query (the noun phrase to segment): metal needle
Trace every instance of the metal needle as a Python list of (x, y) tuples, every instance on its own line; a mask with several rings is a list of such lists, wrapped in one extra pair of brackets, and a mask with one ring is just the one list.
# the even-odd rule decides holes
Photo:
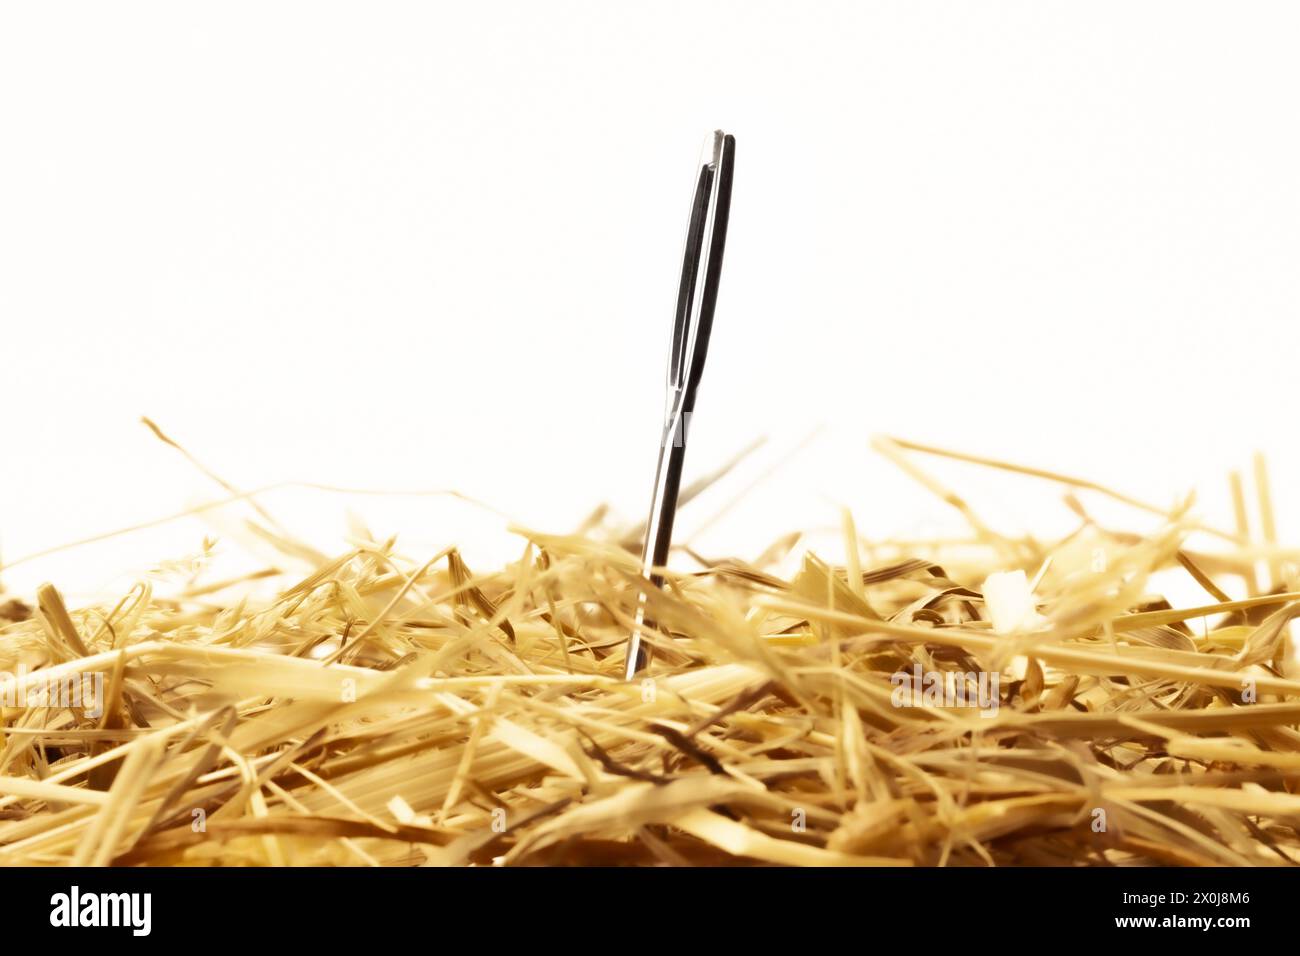
[[(688, 427), (709, 344), (728, 223), (735, 149), (734, 137), (716, 130), (707, 142), (701, 160), (692, 201), (673, 328), (673, 337), (668, 369), (664, 421), (654, 489), (643, 554), (643, 575), (655, 588), (663, 585), (662, 570), (668, 558), (684, 459)], [(630, 680), (649, 663), (649, 649), (642, 639), (643, 631), (652, 625), (645, 617), (645, 598), (642, 594), (628, 650), (625, 677)]]

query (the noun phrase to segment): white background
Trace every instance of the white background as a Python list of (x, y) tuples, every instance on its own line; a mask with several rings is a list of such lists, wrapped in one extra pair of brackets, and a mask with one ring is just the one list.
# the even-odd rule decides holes
[[(565, 531), (602, 500), (635, 521), (649, 501), (671, 309), (694, 160), (705, 133), (719, 125), (738, 137), (733, 213), (714, 338), (691, 440), (690, 474), (710, 470), (760, 434), (772, 439), (748, 470), (681, 514), (682, 539), (820, 424), (814, 441), (708, 531), (709, 552), (747, 554), (791, 527), (835, 523), (847, 503), (867, 538), (939, 527), (948, 513), (866, 447), (872, 433), (895, 434), (1087, 475), (1166, 504), (1196, 486), (1204, 513), (1226, 524), (1224, 472), (1268, 451), (1284, 531), (1300, 531), (1293, 405), (1300, 281), (1299, 7), (1284, 3), (546, 3), (4, 4), (0, 33), (0, 553), (5, 561), (223, 494), (137, 422), (147, 414), (227, 480), (244, 488), (297, 479), (373, 488), (459, 488), (534, 526)], [(500, 519), (431, 498), (359, 498), (299, 490), (271, 494), (265, 503), (305, 538), (339, 549), (349, 509), (418, 552), (456, 540), (484, 550)], [(3, 575), (11, 590), (51, 577), (72, 591), (117, 587), (154, 561), (194, 551), (208, 526), (189, 520), (13, 568)], [(1022, 481), (959, 468), (939, 470), (1004, 529), (1056, 527), (1063, 509)], [(218, 530), (234, 535), (241, 512), (231, 511)]]

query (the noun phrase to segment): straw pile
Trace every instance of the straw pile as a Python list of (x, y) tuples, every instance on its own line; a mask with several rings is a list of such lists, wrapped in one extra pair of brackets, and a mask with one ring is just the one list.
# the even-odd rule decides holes
[[(752, 562), (714, 561), (647, 591), (632, 550), (637, 531), (556, 536), (521, 531), (520, 560), (492, 573), (469, 568), (455, 549), (413, 562), (390, 541), (363, 541), (268, 601), (249, 598), (245, 581), (200, 585), (163, 600), (142, 584), (115, 604), (70, 611), (50, 586), (29, 603), (0, 601), (0, 668), (7, 672), (0, 753), (0, 864), (231, 865), (490, 864), (1286, 865), (1300, 860), (1300, 682), (1292, 676), (1288, 624), (1300, 600), (1284, 583), (1292, 553), (1245, 532), (1207, 530), (1179, 509), (1146, 537), (1105, 530), (1080, 510), (1078, 531), (1055, 542), (1001, 537), (917, 465), (920, 447), (882, 439), (878, 448), (968, 516), (976, 532), (969, 540), (864, 549), (846, 520), (847, 569), (807, 554), (791, 573), (775, 573), (795, 541), (786, 539)], [(102, 713), (23, 703), (25, 691), (94, 672), (106, 676)], [(647, 680), (621, 680), (624, 645), (643, 593), (656, 628)], [(1148, 591), (1151, 574), (1173, 570), (1200, 583), (1204, 604), (1176, 609)], [(941, 675), (940, 697), (898, 699), (899, 675)], [(992, 674), (997, 695), (980, 710), (950, 698)], [(1113, 496), (1088, 482), (1033, 471), (1038, 478)], [(1216, 541), (1214, 549), (1190, 550), (1193, 534)]]

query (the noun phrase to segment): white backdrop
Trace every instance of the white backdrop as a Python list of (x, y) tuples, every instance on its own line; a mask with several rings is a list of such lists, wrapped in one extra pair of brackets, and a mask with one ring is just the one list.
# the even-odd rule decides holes
[[(243, 488), (296, 479), (375, 488), (460, 488), (531, 524), (565, 530), (602, 500), (636, 520), (648, 502), (670, 319), (693, 162), (705, 133), (719, 125), (738, 137), (733, 216), (714, 335), (687, 470), (707, 471), (759, 434), (773, 439), (746, 472), (681, 515), (683, 537), (820, 424), (818, 436), (707, 534), (713, 552), (746, 553), (793, 526), (834, 523), (847, 503), (867, 537), (929, 528), (948, 514), (866, 447), (872, 433), (891, 433), (1088, 475), (1164, 503), (1197, 486), (1207, 515), (1226, 516), (1223, 473), (1269, 452), (1283, 530), (1297, 531), (1300, 460), (1292, 432), (1300, 252), (1299, 7), (1284, 3), (543, 3), (16, 4), (0, 7), (0, 554), (5, 560), (173, 511), (222, 492), (137, 423), (146, 413), (226, 479)], [(348, 508), (417, 551), (459, 539), (482, 545), (500, 520), (434, 499), (380, 499), (283, 490), (265, 502), (300, 534), (339, 548)], [(154, 561), (195, 551), (206, 526), (187, 520), (5, 571), (10, 590), (51, 577), (72, 591), (114, 587)], [(941, 471), (1004, 527), (1054, 528), (1062, 509), (1014, 478), (989, 482), (962, 467)]]

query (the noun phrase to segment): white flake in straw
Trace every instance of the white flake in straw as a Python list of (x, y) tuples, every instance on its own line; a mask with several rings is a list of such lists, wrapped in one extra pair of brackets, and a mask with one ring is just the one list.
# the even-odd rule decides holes
[(1023, 633), (1040, 629), (1047, 624), (1047, 619), (1038, 612), (1036, 599), (1024, 570), (1003, 572), (994, 572), (987, 577), (982, 588), (985, 603), (995, 631), (1000, 634)]

